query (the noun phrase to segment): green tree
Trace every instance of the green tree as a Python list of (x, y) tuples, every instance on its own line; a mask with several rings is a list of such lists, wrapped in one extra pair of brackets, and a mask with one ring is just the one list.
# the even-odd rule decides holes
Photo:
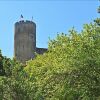
[(25, 71), (24, 72), (24, 68), (23, 64), (20, 63), (14, 59), (12, 60), (9, 58), (3, 57), (2, 55), (3, 60), (2, 61), (2, 66), (4, 70), (5, 74), (4, 72), (4, 75), (0, 76), (0, 100), (34, 100), (34, 98), (33, 98), (35, 94), (36, 88), (35, 83), (34, 85), (34, 80), (32, 83), (29, 79)]
[(69, 31), (69, 35), (67, 35), (63, 33), (61, 35), (57, 35), (57, 38), (49, 42), (48, 52), (42, 55), (37, 56), (37, 58), (28, 62), (27, 65), (27, 67), (25, 67), (25, 70), (30, 79), (30, 81), (34, 81), (35, 78), (35, 84), (37, 84), (37, 91), (35, 95), (35, 99), (37, 100), (41, 99), (46, 100), (81, 100), (79, 99), (86, 100), (95, 100), (100, 99), (100, 52), (100, 33), (98, 30), (98, 25), (94, 24), (86, 24), (85, 26), (84, 24), (83, 30), (79, 33), (73, 29)]
[(0, 49), (0, 76), (1, 76), (5, 75), (5, 71), (3, 65), (3, 61), (4, 57), (3, 57)]

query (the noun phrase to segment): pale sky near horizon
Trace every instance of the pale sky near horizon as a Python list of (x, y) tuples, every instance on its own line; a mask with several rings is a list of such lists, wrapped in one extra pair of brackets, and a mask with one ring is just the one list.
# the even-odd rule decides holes
[(100, 4), (98, 0), (17, 0), (1, 0), (0, 3), (0, 49), (2, 50), (2, 54), (5, 56), (12, 58), (13, 57), (14, 45), (14, 23), (20, 20), (20, 15), (22, 14), (25, 20), (31, 20), (33, 15), (33, 20), (36, 24), (37, 27), (36, 32), (37, 30), (36, 35), (37, 47), (41, 47), (46, 48), (48, 47), (48, 43), (49, 37), (52, 39), (56, 37), (57, 33), (61, 33), (62, 32), (66, 34), (67, 34), (69, 29), (70, 29), (74, 26), (77, 31), (81, 31), (83, 26), (83, 24), (93, 22), (93, 20), (99, 16), (97, 12), (97, 9)]

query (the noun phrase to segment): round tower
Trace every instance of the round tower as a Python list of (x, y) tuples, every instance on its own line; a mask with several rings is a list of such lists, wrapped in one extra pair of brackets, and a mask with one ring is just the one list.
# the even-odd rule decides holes
[(15, 27), (14, 42), (14, 57), (19, 61), (23, 63), (28, 60), (32, 58), (34, 58), (34, 53), (36, 50), (36, 24), (34, 22), (30, 21), (25, 21), (23, 20), (15, 23)]

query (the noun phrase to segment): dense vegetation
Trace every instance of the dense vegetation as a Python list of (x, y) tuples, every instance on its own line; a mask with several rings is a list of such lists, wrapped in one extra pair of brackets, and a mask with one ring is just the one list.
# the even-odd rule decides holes
[(3, 56), (0, 50), (0, 100), (100, 100), (100, 29), (99, 25), (95, 23), (88, 24), (84, 25), (83, 30), (79, 33), (73, 28), (67, 35), (63, 33), (57, 35), (56, 39), (52, 40), (49, 41), (48, 47), (48, 51), (42, 55), (37, 55), (36, 59), (28, 61), (25, 66), (14, 59), (12, 60)]

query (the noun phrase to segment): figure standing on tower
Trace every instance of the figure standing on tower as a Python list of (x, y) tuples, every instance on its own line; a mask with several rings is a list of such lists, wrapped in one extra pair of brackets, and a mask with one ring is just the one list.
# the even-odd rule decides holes
[(23, 21), (23, 15), (21, 13), (20, 20), (21, 21)]

